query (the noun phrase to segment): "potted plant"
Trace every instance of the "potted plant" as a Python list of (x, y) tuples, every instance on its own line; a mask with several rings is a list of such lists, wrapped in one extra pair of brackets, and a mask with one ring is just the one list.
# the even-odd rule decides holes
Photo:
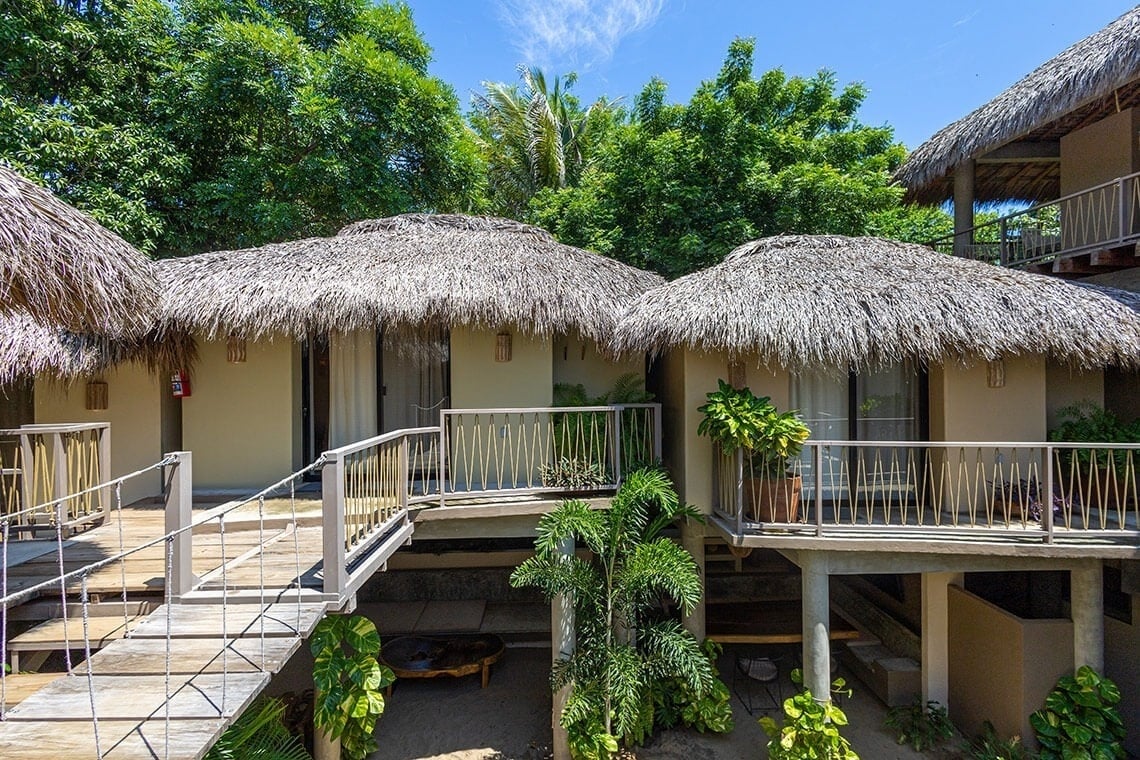
[(705, 404), (697, 409), (704, 415), (697, 434), (709, 436), (729, 456), (735, 455), (736, 449), (743, 449), (747, 468), (744, 474), (744, 499), (754, 519), (764, 522), (793, 522), (797, 520), (802, 478), (789, 472), (790, 461), (799, 455), (811, 431), (795, 411), (779, 412), (769, 397), (757, 397), (747, 388), (735, 388), (722, 380), (718, 380), (718, 390), (707, 395)]

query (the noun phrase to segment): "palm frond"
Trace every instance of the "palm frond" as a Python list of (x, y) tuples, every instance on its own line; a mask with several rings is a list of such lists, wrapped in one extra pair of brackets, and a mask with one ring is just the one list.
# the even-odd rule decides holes
[(559, 552), (566, 540), (574, 538), (580, 539), (591, 551), (600, 552), (605, 543), (605, 519), (602, 513), (592, 509), (586, 502), (579, 500), (566, 500), (553, 511), (544, 515), (540, 520), (537, 528), (536, 551), (550, 553)]
[(622, 568), (618, 572), (618, 580), (615, 587), (621, 590), (623, 607), (628, 610), (650, 604), (659, 593), (664, 593), (679, 604), (687, 615), (700, 603), (702, 588), (698, 566), (690, 554), (684, 549), (668, 539), (662, 538), (653, 542), (635, 547)]
[(664, 621), (641, 629), (640, 646), (647, 656), (648, 666), (655, 677), (681, 677), (697, 694), (702, 695), (712, 687), (716, 675), (712, 664), (692, 634), (685, 630), (675, 621)]

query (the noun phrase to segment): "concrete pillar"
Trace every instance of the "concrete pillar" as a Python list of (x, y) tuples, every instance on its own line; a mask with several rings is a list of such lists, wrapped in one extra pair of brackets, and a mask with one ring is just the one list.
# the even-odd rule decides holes
[(975, 184), (976, 164), (972, 158), (957, 166), (954, 173), (954, 195), (953, 199), (954, 215), (954, 256), (969, 256), (970, 246), (974, 243), (972, 230), (974, 223)]
[(683, 622), (685, 628), (700, 642), (706, 637), (706, 628), (705, 605), (707, 594), (705, 564), (704, 526), (692, 520), (686, 519), (681, 526), (681, 532), (682, 546), (693, 558), (697, 566), (701, 581), (701, 586), (704, 591), (701, 601), (690, 615), (685, 616)]
[(924, 702), (936, 701), (945, 706), (949, 706), (949, 651), (948, 586), (953, 583), (961, 583), (961, 574), (945, 572), (921, 573), (921, 607), (922, 698)]
[(803, 669), (804, 685), (817, 701), (829, 701), (831, 691), (829, 617), (829, 586), (827, 553), (808, 550), (800, 553), (802, 588)]
[(1087, 665), (1103, 675), (1104, 669), (1104, 619), (1103, 596), (1103, 566), (1100, 559), (1085, 561), (1070, 571), (1071, 606), (1074, 640), (1074, 669)]
[[(575, 650), (576, 643), (573, 598), (564, 596), (557, 596), (552, 601), (551, 611), (552, 655), (553, 661), (569, 658)], [(553, 695), (552, 708), (552, 747), (554, 760), (570, 760), (567, 732), (560, 724), (560, 717), (569, 695), (570, 687), (565, 687)], [(567, 540), (558, 549), (567, 559), (573, 556), (575, 547), (573, 540)]]

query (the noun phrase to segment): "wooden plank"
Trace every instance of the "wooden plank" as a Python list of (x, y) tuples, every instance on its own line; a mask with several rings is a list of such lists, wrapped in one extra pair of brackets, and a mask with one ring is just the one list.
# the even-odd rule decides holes
[[(325, 604), (304, 603), (299, 605), (285, 603), (269, 604), (264, 608), (256, 604), (232, 604), (225, 607), (225, 635), (234, 637), (262, 635), (261, 620), (264, 616), (264, 634), (271, 637), (296, 636), (307, 637), (325, 613)], [(223, 633), (223, 606), (219, 604), (182, 604), (169, 607), (171, 631), (176, 638), (222, 637)], [(167, 634), (167, 605), (162, 605), (130, 633), (132, 638), (165, 638)]]
[[(166, 717), (165, 698), (167, 682), (164, 676), (94, 675), (94, 690), (89, 692), (89, 677), (78, 674), (54, 680), (8, 713), (6, 720), (10, 722), (49, 720), (53, 722), (92, 721), (91, 700), (94, 695), (96, 716), (101, 720), (145, 720), (152, 717), (162, 719)], [(204, 674), (171, 676), (170, 685), (169, 715), (171, 720), (228, 718), (239, 714), (268, 683), (269, 675), (265, 673), (231, 673), (227, 675), (210, 673)]]
[[(301, 638), (273, 638), (265, 637), (263, 651), (261, 639), (230, 639), (223, 661), (221, 639), (177, 639), (171, 645), (170, 669), (172, 673), (181, 674), (235, 672), (278, 672), (300, 647)], [(133, 638), (114, 642), (91, 657), (90, 662), (93, 672), (100, 674), (165, 675), (167, 666), (167, 644), (165, 639), (143, 639)]]
[[(84, 647), (84, 631), (83, 620), (77, 616), (65, 620), (61, 618), (46, 621), (11, 639), (6, 647), (10, 651), (36, 651), (61, 649), (67, 647), (78, 649)], [(125, 624), (122, 616), (88, 617), (88, 635), (92, 648), (100, 648), (117, 639), (121, 639), (134, 624), (141, 621), (141, 616), (130, 616)]]
[[(100, 720), (98, 724), (99, 746), (107, 760), (158, 760), (164, 757), (199, 760), (214, 743), (227, 724), (219, 719), (170, 721), (157, 719), (145, 722)], [(60, 731), (60, 724), (48, 721), (0, 723), (0, 757), (36, 760), (57, 760), (62, 757), (83, 760), (96, 757), (94, 724), (69, 724), (66, 731)], [(167, 739), (171, 750), (167, 756)]]
[(1090, 274), (1100, 271), (1089, 264), (1089, 254), (1078, 255), (1062, 258), (1057, 258), (1053, 263), (1052, 272), (1055, 274)]
[(1100, 250), (1093, 251), (1090, 256), (1090, 264), (1094, 267), (1119, 267), (1126, 268), (1135, 267), (1139, 263), (1136, 257), (1137, 252), (1136, 245), (1126, 247)]
[(27, 673), (9, 674), (3, 678), (3, 688), (6, 708), (12, 708), (19, 704), (39, 690), (56, 679), (67, 675), (63, 673), (53, 672), (55, 673)]

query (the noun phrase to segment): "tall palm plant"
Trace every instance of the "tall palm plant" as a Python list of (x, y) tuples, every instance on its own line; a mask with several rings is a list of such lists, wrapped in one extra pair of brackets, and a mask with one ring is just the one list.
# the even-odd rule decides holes
[(542, 188), (560, 189), (574, 182), (586, 160), (590, 133), (598, 122), (596, 115), (602, 112), (614, 112), (615, 102), (602, 98), (584, 110), (570, 91), (577, 78), (573, 72), (561, 77), (555, 76), (551, 85), (540, 68), (519, 66), (521, 86), (484, 81), (485, 92), (474, 96), (475, 112), (472, 116), (472, 125), (488, 164), (489, 183), (496, 212), (515, 217), (523, 216), (528, 200)]
[[(658, 679), (681, 677), (699, 696), (711, 688), (714, 681), (712, 666), (695, 639), (674, 620), (661, 613), (661, 599), (670, 600), (688, 614), (701, 599), (701, 583), (697, 565), (689, 553), (661, 533), (663, 529), (682, 516), (699, 517), (693, 508), (680, 503), (667, 475), (653, 468), (630, 472), (607, 510), (595, 510), (581, 500), (568, 500), (539, 521), (535, 555), (516, 568), (510, 580), (513, 586), (535, 586), (549, 598), (562, 594), (574, 600), (576, 649), (570, 656), (557, 662), (551, 672), (552, 689), (572, 688), (559, 722), (570, 732), (572, 748), (579, 754), (605, 755), (596, 748), (617, 749), (617, 737), (630, 738), (645, 732), (652, 724), (651, 684)], [(593, 554), (588, 560), (560, 551), (570, 541), (584, 545)], [(594, 747), (594, 752), (582, 752), (582, 744)]]

